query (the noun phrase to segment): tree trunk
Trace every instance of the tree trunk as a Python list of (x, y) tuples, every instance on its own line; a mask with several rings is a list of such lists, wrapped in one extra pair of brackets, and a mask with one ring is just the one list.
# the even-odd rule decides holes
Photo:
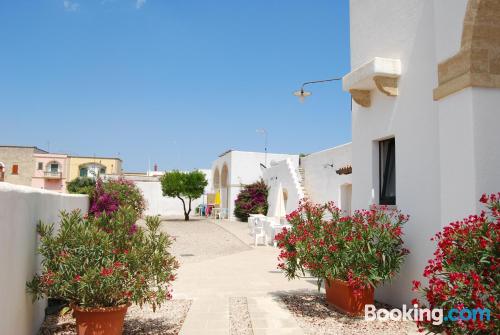
[[(191, 209), (190, 207), (189, 210), (188, 212), (186, 209), (186, 205), (184, 199), (182, 197), (178, 196), (178, 197), (182, 202), (183, 203), (184, 217), (185, 221), (189, 221), (189, 216)], [(190, 206), (190, 204), (188, 205)]]

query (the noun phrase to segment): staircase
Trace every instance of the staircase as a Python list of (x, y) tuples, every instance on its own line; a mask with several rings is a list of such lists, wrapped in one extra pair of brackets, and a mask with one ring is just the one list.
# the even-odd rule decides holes
[(298, 170), (298, 174), (300, 186), (302, 189), (302, 190), (304, 197), (305, 198), (309, 199), (310, 198), (306, 188), (305, 177), (305, 170), (301, 167), (299, 167)]

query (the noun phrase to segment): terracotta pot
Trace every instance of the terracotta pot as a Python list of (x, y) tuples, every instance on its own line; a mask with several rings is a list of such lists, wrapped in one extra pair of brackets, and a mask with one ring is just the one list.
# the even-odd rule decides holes
[(325, 280), (325, 284), (326, 298), (329, 303), (333, 305), (334, 308), (345, 314), (352, 316), (364, 316), (364, 309), (366, 304), (374, 304), (374, 290), (372, 287), (365, 289), (363, 289), (360, 295), (354, 295), (353, 290), (349, 287), (347, 282), (345, 281), (334, 279)]
[(114, 307), (92, 308), (83, 308), (73, 305), (71, 305), (76, 322), (77, 332), (78, 335), (121, 335), (123, 331), (124, 318), (129, 305), (123, 305)]

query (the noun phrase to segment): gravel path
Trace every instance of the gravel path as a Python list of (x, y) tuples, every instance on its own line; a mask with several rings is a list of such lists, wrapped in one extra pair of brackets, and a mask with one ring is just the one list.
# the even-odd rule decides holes
[(229, 300), (230, 333), (232, 335), (253, 335), (253, 332), (250, 315), (248, 308), (248, 303), (246, 297), (230, 297)]
[(162, 222), (161, 229), (173, 237), (175, 241), (171, 249), (173, 255), (175, 255), (181, 264), (188, 263), (198, 262), (252, 249), (231, 233), (215, 224), (211, 220), (194, 218), (190, 221), (186, 221), (173, 219), (167, 219)]
[[(353, 318), (347, 317), (329, 308), (323, 296), (302, 294), (303, 295), (286, 295), (282, 296), (282, 300), (294, 316), (305, 333), (313, 335), (353, 335), (364, 334), (377, 335), (381, 334), (388, 335), (400, 335), (419, 334), (413, 322), (379, 321), (368, 322), (361, 318)], [(382, 307), (387, 308), (387, 306)]]
[[(155, 313), (149, 306), (144, 306), (142, 309), (136, 305), (129, 307), (125, 320), (124, 331), (124, 335), (137, 335), (141, 334), (154, 335), (174, 335), (178, 334), (180, 330), (191, 304), (191, 300), (172, 300), (165, 302)], [(39, 335), (72, 335), (76, 334), (75, 321), (70, 312), (63, 316), (55, 315), (51, 315), (47, 316), (39, 332)]]

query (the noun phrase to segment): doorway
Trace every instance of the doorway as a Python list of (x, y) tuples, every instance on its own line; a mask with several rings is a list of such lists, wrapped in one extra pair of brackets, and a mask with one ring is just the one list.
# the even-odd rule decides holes
[(351, 215), (352, 209), (351, 210), (352, 194), (352, 184), (343, 184), (345, 185), (341, 185), (340, 192), (340, 204), (341, 210), (343, 210), (347, 215)]

